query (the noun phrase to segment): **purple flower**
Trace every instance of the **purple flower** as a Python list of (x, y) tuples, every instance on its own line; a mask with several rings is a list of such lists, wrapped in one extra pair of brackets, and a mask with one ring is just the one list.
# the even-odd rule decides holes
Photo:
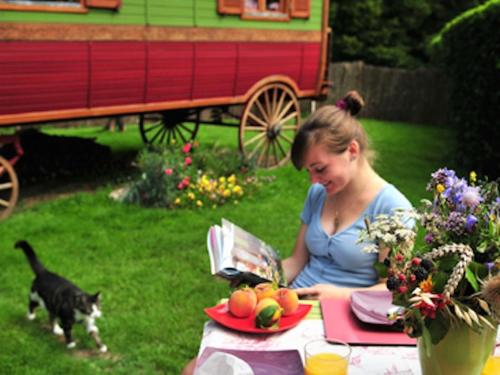
[(451, 212), (445, 224), (445, 229), (458, 235), (464, 234), (463, 233), (465, 227), (466, 221), (466, 220), (464, 216), (459, 212)]
[(427, 233), (424, 238), (424, 241), (429, 244), (432, 244), (434, 240), (434, 235), (431, 233)]
[(467, 187), (462, 191), (461, 198), (461, 204), (466, 207), (467, 207), (473, 210), (473, 209), (477, 207), (483, 199), (480, 194), (479, 188), (477, 187)]
[(465, 228), (468, 232), (472, 232), (474, 229), (474, 228), (478, 221), (477, 217), (473, 216), (475, 215), (469, 214), (466, 219)]
[(491, 272), (495, 267), (495, 263), (493, 262), (487, 262), (484, 264), (488, 270), (488, 272)]
[(442, 168), (440, 169), (439, 169), (435, 172), (431, 174), (432, 179), (427, 187), (428, 192), (429, 191), (433, 191), (435, 187), (439, 184), (443, 185), (446, 188), (453, 184), (453, 183), (456, 178), (455, 172), (453, 170), (449, 170), (446, 168)]

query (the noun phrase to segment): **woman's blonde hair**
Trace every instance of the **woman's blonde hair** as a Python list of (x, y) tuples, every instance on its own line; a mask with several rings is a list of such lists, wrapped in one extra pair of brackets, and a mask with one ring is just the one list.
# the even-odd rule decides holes
[(295, 167), (300, 170), (303, 166), (303, 160), (306, 152), (311, 145), (320, 144), (324, 145), (329, 152), (339, 154), (344, 152), (348, 147), (352, 140), (356, 140), (360, 147), (361, 152), (370, 163), (373, 159), (373, 153), (369, 146), (369, 141), (365, 131), (361, 124), (355, 117), (360, 111), (364, 105), (363, 98), (355, 91), (350, 91), (340, 100), (334, 105), (323, 106), (309, 116), (305, 122), (299, 129), (294, 139), (291, 152), (292, 161)]

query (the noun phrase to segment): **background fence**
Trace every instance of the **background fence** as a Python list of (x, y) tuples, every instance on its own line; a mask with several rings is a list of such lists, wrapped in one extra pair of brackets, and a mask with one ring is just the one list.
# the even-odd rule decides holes
[(356, 90), (365, 98), (366, 106), (360, 114), (365, 117), (387, 120), (442, 125), (446, 124), (448, 112), (449, 85), (443, 72), (433, 69), (427, 69), (409, 70), (371, 66), (360, 61), (348, 63), (334, 63), (330, 65), (329, 78), (333, 83), (327, 101), (318, 105), (332, 104), (350, 90)]

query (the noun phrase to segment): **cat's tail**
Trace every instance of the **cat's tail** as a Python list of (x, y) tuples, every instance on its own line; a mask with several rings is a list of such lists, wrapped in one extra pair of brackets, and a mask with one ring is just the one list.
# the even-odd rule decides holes
[(45, 271), (45, 269), (38, 259), (33, 249), (29, 244), (28, 242), (24, 240), (20, 240), (15, 243), (15, 248), (19, 248), (22, 249), (25, 254), (32, 269), (36, 275), (38, 275), (44, 271)]

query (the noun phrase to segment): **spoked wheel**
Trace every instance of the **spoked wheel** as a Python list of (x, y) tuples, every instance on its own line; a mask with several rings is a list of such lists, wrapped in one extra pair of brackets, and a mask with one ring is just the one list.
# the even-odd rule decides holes
[(253, 94), (244, 109), (239, 130), (239, 143), (240, 149), (247, 158), (254, 161), (260, 167), (270, 168), (281, 166), (289, 160), (291, 147), (295, 133), (300, 125), (300, 108), (298, 100), (294, 93), (288, 86), (278, 83), (274, 83), (265, 86)]
[(199, 126), (199, 112), (195, 110), (173, 110), (165, 112), (141, 114), (139, 123), (141, 135), (144, 143), (155, 146), (162, 145), (168, 145), (176, 143), (184, 144), (195, 139)]
[(0, 156), (0, 220), (7, 218), (11, 213), (15, 206), (17, 202), (19, 191), (19, 186), (17, 176), (11, 164), (7, 160)]

